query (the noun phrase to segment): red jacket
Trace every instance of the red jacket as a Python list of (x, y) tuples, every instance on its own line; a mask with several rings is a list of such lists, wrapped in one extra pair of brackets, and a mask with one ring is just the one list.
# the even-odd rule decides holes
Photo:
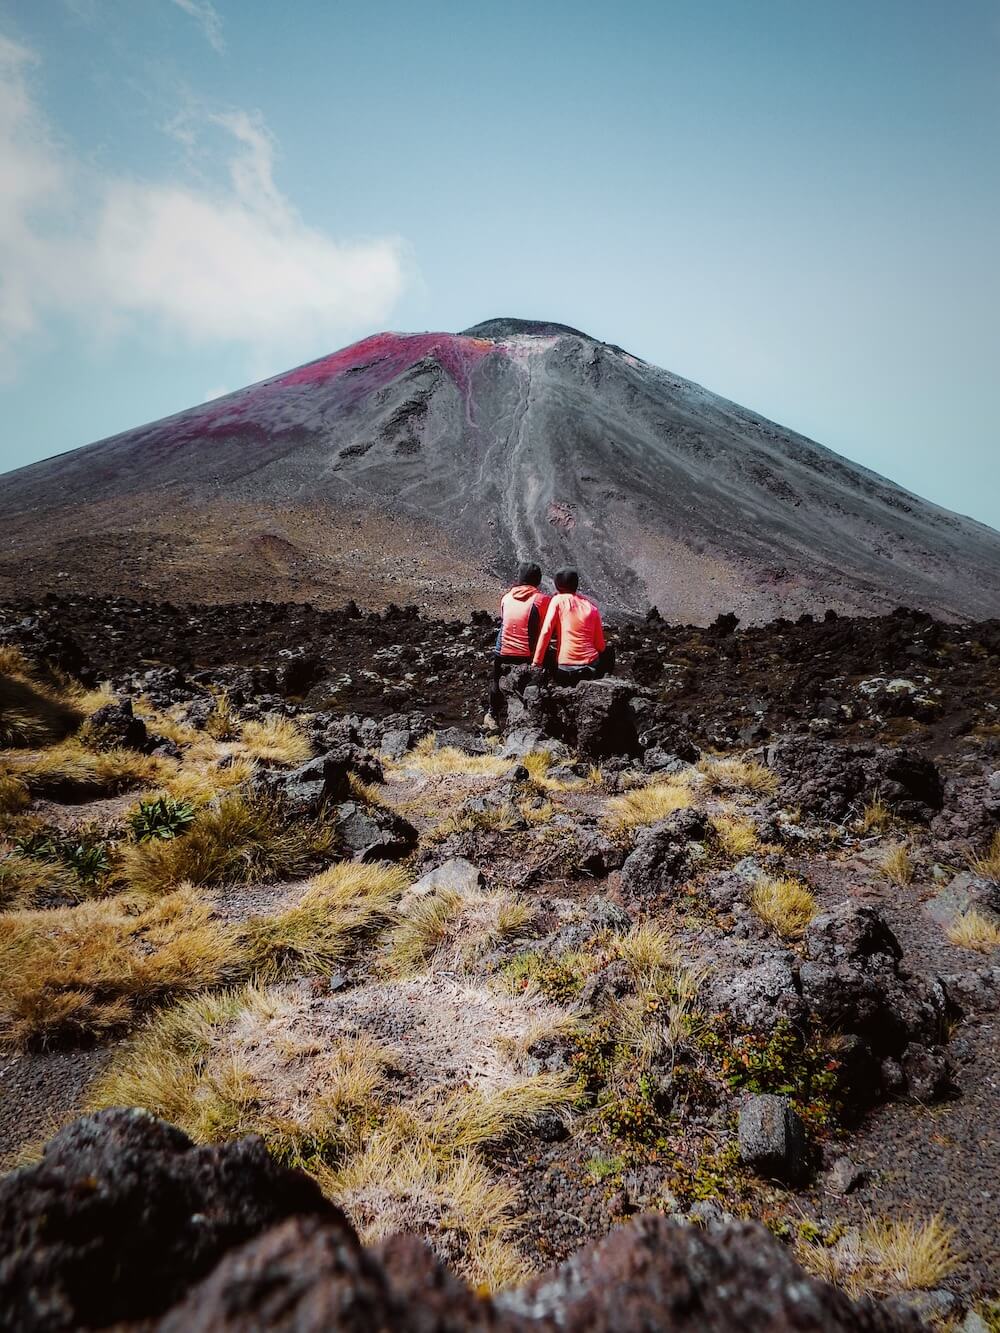
[(541, 667), (552, 634), (556, 633), (558, 645), (558, 663), (560, 667), (586, 666), (594, 662), (606, 646), (601, 616), (597, 607), (586, 598), (578, 594), (558, 593), (550, 600), (534, 651), (533, 664)]
[(510, 589), (503, 597), (501, 603), (502, 623), (496, 646), (497, 654), (530, 660), (542, 622), (551, 598), (532, 585), (519, 585)]

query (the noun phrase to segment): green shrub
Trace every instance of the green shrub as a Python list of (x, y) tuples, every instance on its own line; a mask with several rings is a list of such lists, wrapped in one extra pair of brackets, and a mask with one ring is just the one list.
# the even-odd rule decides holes
[(129, 822), (135, 841), (141, 842), (151, 839), (169, 840), (186, 831), (195, 818), (195, 808), (191, 802), (167, 796), (142, 801), (130, 815)]

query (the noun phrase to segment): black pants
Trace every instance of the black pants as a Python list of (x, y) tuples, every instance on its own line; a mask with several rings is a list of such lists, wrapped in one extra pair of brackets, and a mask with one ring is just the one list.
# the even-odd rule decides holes
[(502, 703), (502, 692), (500, 688), (501, 679), (509, 668), (516, 666), (529, 666), (532, 658), (497, 653), (494, 655), (492, 677), (489, 699), (489, 713), (495, 720), (499, 720), (500, 711)]
[(559, 684), (572, 685), (581, 680), (599, 679), (609, 674), (613, 674), (615, 669), (615, 654), (613, 646), (608, 645), (593, 662), (584, 666), (574, 667), (557, 667), (553, 674), (555, 679)]

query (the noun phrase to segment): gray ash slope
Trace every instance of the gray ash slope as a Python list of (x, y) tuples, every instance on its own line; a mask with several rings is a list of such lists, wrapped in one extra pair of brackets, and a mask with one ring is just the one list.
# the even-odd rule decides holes
[(578, 564), (587, 587), (607, 608), (639, 614), (652, 603), (672, 620), (705, 623), (731, 609), (750, 622), (825, 608), (870, 615), (904, 602), (946, 617), (986, 617), (1000, 613), (1000, 533), (920, 499), (828, 450), (696, 385), (574, 329), (542, 321), (496, 319), (457, 334), (383, 334), (229, 396), (8, 475), (0, 493), (0, 594), (38, 594), (52, 589), (208, 600), (267, 597), (334, 605), (351, 595), (374, 604), (412, 599), (437, 610), (490, 604), (517, 557), (534, 553), (549, 567)]

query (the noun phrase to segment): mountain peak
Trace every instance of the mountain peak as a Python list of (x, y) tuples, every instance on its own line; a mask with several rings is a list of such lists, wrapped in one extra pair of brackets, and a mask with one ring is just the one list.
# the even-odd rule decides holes
[(549, 321), (529, 320), (510, 317), (496, 317), (462, 330), (460, 335), (490, 340), (500, 340), (517, 335), (540, 336), (567, 335), (581, 338), (594, 343), (601, 341), (571, 326)]

